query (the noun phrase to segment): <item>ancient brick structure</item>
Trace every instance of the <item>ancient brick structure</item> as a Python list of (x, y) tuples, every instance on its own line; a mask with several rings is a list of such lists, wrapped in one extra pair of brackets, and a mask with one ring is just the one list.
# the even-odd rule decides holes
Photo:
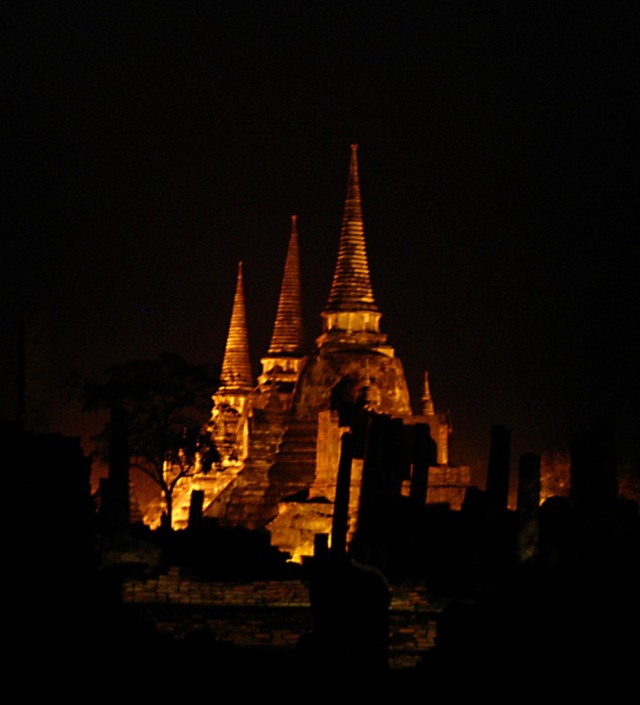
[(371, 477), (386, 477), (390, 463), (397, 467), (394, 487), (408, 498), (414, 466), (415, 428), (427, 426), (435, 448), (428, 472), (422, 478), (423, 501), (447, 503), (454, 509), (460, 508), (469, 479), (469, 468), (451, 468), (448, 463), (449, 421), (447, 415), (435, 412), (426, 372), (421, 414), (413, 414), (403, 367), (380, 328), (381, 315), (374, 298), (366, 251), (356, 145), (352, 145), (347, 192), (337, 262), (328, 301), (321, 315), (322, 330), (312, 351), (303, 350), (297, 221), (294, 215), (272, 339), (256, 383), (251, 375), (245, 311), (243, 273), (240, 263), (219, 389), (214, 393), (210, 430), (221, 454), (221, 470), (183, 487), (183, 502), (176, 501), (175, 528), (186, 526), (191, 491), (204, 492), (203, 516), (217, 519), (221, 524), (269, 529), (273, 545), (289, 552), (296, 561), (313, 554), (314, 538), (319, 534), (330, 534), (342, 435), (351, 430), (362, 445), (351, 460), (348, 524), (348, 541), (353, 538), (363, 518), (360, 503), (363, 475), (371, 438), (364, 429), (374, 426), (372, 419), (394, 419), (402, 430), (395, 441), (394, 460), (386, 449), (369, 461)]

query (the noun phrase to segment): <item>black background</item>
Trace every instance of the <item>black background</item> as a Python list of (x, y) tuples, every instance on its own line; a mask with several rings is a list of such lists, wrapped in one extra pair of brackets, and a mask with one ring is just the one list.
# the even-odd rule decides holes
[(492, 423), (505, 425), (512, 431), (513, 453), (563, 450), (580, 423), (597, 413), (613, 425), (621, 461), (638, 464), (638, 341), (639, 301), (635, 171), (636, 114), (631, 108), (637, 84), (637, 14), (632, 3), (282, 2), (200, 2), (10, 3), (3, 11), (3, 205), (1, 415), (11, 419), (16, 407), (18, 319), (25, 306), (49, 320), (52, 387), (51, 429), (88, 439), (94, 421), (65, 399), (64, 380), (74, 369), (89, 376), (114, 363), (176, 350), (193, 362), (221, 362), (239, 260), (244, 262), (248, 325), (255, 374), (270, 339), (292, 215), (298, 214), (307, 344), (313, 346), (335, 265), (351, 143), (358, 143), (365, 228), (373, 287), (389, 342), (403, 361), (417, 409), (424, 369), (429, 371), (436, 410), (452, 412), (451, 461), (481, 469), (486, 463)]

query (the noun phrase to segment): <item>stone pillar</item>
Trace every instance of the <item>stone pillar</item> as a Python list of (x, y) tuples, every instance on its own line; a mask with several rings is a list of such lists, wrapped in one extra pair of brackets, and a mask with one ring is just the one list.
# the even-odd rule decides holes
[(366, 444), (359, 504), (357, 529), (350, 546), (350, 553), (355, 560), (377, 568), (384, 572), (387, 567), (389, 547), (391, 536), (391, 519), (398, 503), (401, 493), (403, 450), (403, 429), (401, 419), (396, 419), (383, 415), (372, 415)]
[(510, 431), (504, 427), (495, 424), (492, 428), (490, 452), (486, 485), (487, 518), (491, 521), (505, 514), (508, 509), (510, 463)]
[(190, 502), (188, 522), (188, 528), (194, 528), (200, 524), (201, 524), (203, 516), (204, 494), (204, 490), (192, 490), (190, 497)]
[(351, 464), (353, 459), (354, 439), (352, 432), (344, 432), (341, 438), (341, 446), (332, 523), (331, 555), (335, 557), (345, 556), (346, 552), (346, 540), (348, 528), (348, 514), (351, 474)]
[(529, 563), (538, 556), (539, 529), (540, 481), (540, 456), (533, 454), (526, 454), (520, 457), (518, 483), (517, 508), (517, 533), (516, 560), (518, 564)]

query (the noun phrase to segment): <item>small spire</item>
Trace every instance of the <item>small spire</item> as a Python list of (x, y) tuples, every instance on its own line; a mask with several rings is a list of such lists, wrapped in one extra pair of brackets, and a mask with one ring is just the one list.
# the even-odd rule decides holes
[(434, 406), (430, 390), (429, 379), (427, 370), (424, 374), (424, 389), (422, 399), (422, 411), (424, 415), (434, 415), (435, 413)]
[(297, 224), (297, 215), (291, 215), (291, 231), (277, 311), (272, 337), (268, 351), (268, 355), (277, 355), (284, 354), (301, 355), (304, 339), (301, 309), (301, 294), (299, 256)]
[(254, 386), (249, 351), (246, 318), (246, 312), (244, 291), (242, 262), (239, 261), (236, 287), (221, 373), (221, 389), (250, 389)]
[(374, 298), (371, 282), (366, 250), (357, 158), (357, 144), (352, 144), (348, 184), (337, 262), (329, 298), (324, 311), (378, 311)]

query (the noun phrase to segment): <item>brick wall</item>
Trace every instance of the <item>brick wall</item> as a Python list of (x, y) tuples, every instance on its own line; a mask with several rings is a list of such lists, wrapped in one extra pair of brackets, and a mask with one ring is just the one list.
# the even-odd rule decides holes
[[(171, 568), (166, 574), (144, 580), (130, 579), (124, 581), (122, 597), (125, 604), (135, 606), (143, 615), (152, 619), (160, 632), (167, 632), (179, 639), (194, 628), (209, 627), (218, 639), (242, 646), (258, 646), (280, 648), (295, 648), (299, 636), (312, 629), (308, 583), (302, 580), (235, 582), (218, 582), (202, 581), (176, 568)], [(391, 583), (390, 628), (391, 667), (413, 666), (421, 654), (433, 646), (435, 634), (435, 621), (446, 601), (429, 596), (423, 586), (417, 583), (407, 581)]]

